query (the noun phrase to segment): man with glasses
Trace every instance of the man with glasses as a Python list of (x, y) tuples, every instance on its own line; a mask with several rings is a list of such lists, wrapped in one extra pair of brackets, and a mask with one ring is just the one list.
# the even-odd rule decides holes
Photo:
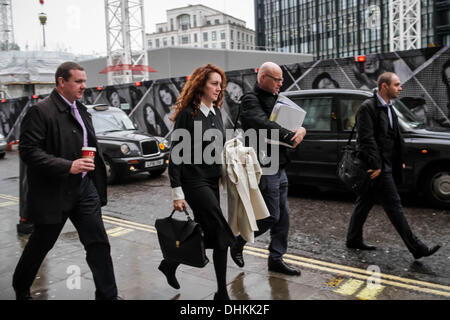
[[(255, 238), (270, 229), (271, 239), (269, 250), (268, 270), (289, 275), (300, 276), (300, 271), (293, 268), (281, 260), (287, 250), (289, 223), (288, 203), (287, 199), (288, 189), (288, 182), (285, 167), (289, 160), (287, 154), (287, 148), (282, 146), (278, 148), (270, 148), (266, 147), (264, 151), (258, 149), (259, 141), (262, 137), (258, 134), (257, 145), (252, 145), (257, 152), (259, 161), (263, 169), (268, 166), (262, 158), (272, 159), (270, 152), (279, 151), (279, 162), (276, 166), (278, 170), (273, 174), (266, 174), (261, 177), (259, 186), (270, 214), (268, 218), (256, 221), (259, 229), (255, 234)], [(259, 68), (257, 83), (252, 92), (247, 93), (242, 97), (241, 112), (241, 123), (244, 131), (252, 129), (269, 131), (278, 130), (279, 141), (287, 144), (295, 148), (300, 144), (306, 134), (305, 128), (300, 128), (295, 131), (291, 131), (282, 127), (276, 123), (269, 120), (270, 116), (278, 98), (278, 94), (283, 84), (283, 73), (279, 66), (271, 62), (266, 62)], [(244, 267), (243, 248), (246, 242), (242, 237), (238, 235), (236, 243), (230, 250), (233, 261), (240, 267)], [(275, 138), (270, 135), (271, 141)]]

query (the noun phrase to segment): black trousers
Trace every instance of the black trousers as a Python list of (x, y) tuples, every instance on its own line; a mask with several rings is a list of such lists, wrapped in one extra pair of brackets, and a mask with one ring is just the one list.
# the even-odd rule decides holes
[(382, 172), (366, 193), (357, 197), (356, 204), (351, 218), (347, 236), (347, 242), (362, 242), (363, 238), (363, 225), (378, 196), (383, 207), (391, 222), (401, 237), (408, 249), (412, 254), (422, 252), (426, 246), (413, 234), (407, 221), (404, 215), (403, 209), (400, 198), (393, 176), (391, 172)]
[[(80, 198), (78, 204), (72, 211), (67, 213), (67, 217), (71, 220), (77, 231), (81, 242), (86, 250), (86, 260), (92, 272), (96, 288), (96, 299), (108, 299), (117, 296), (117, 290), (112, 261), (110, 253), (110, 246), (101, 215), (101, 203), (96, 189), (93, 183), (89, 177), (85, 177), (82, 181), (80, 187)], [(49, 251), (52, 249), (64, 226), (67, 218), (61, 224), (35, 224), (33, 233), (31, 235), (15, 270), (13, 277), (13, 288), (18, 292), (28, 292), (44, 259)]]

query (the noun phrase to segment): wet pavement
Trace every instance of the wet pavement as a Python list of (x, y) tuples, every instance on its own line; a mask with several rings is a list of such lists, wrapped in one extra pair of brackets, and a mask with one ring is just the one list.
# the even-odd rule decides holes
[[(444, 247), (431, 257), (415, 261), (406, 249), (381, 208), (377, 205), (370, 214), (365, 226), (365, 240), (379, 248), (371, 253), (345, 249), (345, 233), (354, 202), (351, 195), (333, 192), (319, 193), (292, 186), (289, 200), (291, 215), (289, 252), (284, 259), (302, 270), (301, 277), (291, 277), (267, 271), (267, 256), (268, 234), (259, 238), (245, 249), (245, 268), (239, 268), (229, 259), (227, 277), (229, 292), (232, 300), (450, 300), (450, 211), (429, 209), (414, 197), (405, 199), (406, 216), (414, 232), (427, 244), (441, 243)], [(182, 266), (176, 271), (181, 287), (180, 291), (171, 288), (157, 268), (162, 258), (154, 226), (155, 219), (170, 214), (171, 196), (167, 174), (155, 179), (144, 173), (109, 187), (109, 203), (103, 210), (105, 225), (110, 239), (117, 283), (120, 296), (128, 300), (211, 300), (216, 290), (215, 273), (211, 262), (203, 269)], [(39, 300), (94, 300), (94, 286), (91, 274), (85, 260), (85, 253), (73, 226), (68, 222), (55, 246), (47, 256), (32, 287), (32, 298)], [(12, 273), (29, 236), (18, 235), (15, 228), (19, 218), (19, 173), (17, 152), (9, 152), (4, 160), (0, 160), (0, 235), (2, 245), (0, 249), (0, 300), (12, 300), (15, 296), (11, 286)], [(222, 193), (222, 206), (226, 213), (226, 194)], [(212, 262), (212, 251), (207, 251), (208, 256)]]

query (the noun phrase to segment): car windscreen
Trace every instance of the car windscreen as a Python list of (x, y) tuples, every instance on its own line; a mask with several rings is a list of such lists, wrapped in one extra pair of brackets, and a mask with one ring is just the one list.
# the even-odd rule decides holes
[(393, 102), (394, 108), (395, 106), (396, 113), (400, 121), (406, 126), (411, 129), (417, 129), (423, 127), (424, 125), (423, 121), (422, 121), (415, 116), (402, 101), (398, 100), (394, 100)]
[(127, 130), (136, 130), (135, 126), (129, 117), (125, 113), (119, 112), (94, 112), (92, 118), (95, 131), (97, 134), (100, 133), (120, 131)]

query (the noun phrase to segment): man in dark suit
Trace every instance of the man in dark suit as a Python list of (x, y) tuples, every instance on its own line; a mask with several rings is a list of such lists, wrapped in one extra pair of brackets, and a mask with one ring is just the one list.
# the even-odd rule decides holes
[[(288, 179), (285, 171), (285, 167), (289, 161), (286, 147), (281, 146), (275, 150), (279, 152), (279, 163), (270, 165), (276, 168), (276, 173), (265, 174), (261, 178), (259, 186), (270, 214), (268, 218), (257, 221), (258, 230), (255, 234), (255, 238), (270, 229), (271, 240), (269, 248), (268, 270), (290, 275), (300, 276), (300, 271), (285, 263), (281, 257), (287, 252), (289, 224), (288, 199)], [(279, 131), (279, 141), (295, 148), (300, 144), (306, 134), (306, 130), (302, 128), (292, 131), (282, 127), (275, 122), (269, 120), (270, 116), (278, 98), (278, 94), (283, 82), (283, 73), (280, 67), (274, 63), (268, 62), (263, 64), (259, 70), (257, 82), (253, 91), (245, 94), (242, 98), (241, 117), (242, 126), (245, 131), (253, 129), (258, 130)], [(230, 250), (231, 257), (238, 266), (243, 267), (244, 263), (242, 251), (246, 241), (238, 235), (236, 243)], [(264, 173), (264, 151), (257, 147), (262, 145), (259, 141), (253, 146), (257, 152)], [(266, 158), (271, 158), (271, 148), (267, 148)]]
[[(30, 288), (42, 262), (49, 251), (54, 245), (67, 219), (71, 220), (78, 232), (79, 237), (86, 251), (86, 260), (92, 272), (96, 288), (95, 298), (100, 300), (118, 299), (112, 260), (110, 254), (110, 246), (101, 215), (101, 206), (107, 204), (106, 171), (90, 116), (85, 106), (79, 102), (85, 89), (86, 75), (82, 67), (72, 62), (66, 62), (59, 66), (55, 75), (56, 87), (50, 95), (29, 110), (22, 121), (19, 150), (21, 159), (27, 166), (27, 180), (28, 184), (27, 209), (30, 219), (34, 224), (34, 228), (13, 275), (13, 285), (17, 299), (31, 299)], [(97, 147), (95, 159), (82, 158), (82, 147)]]
[(356, 115), (356, 122), (358, 135), (357, 142), (360, 157), (366, 165), (372, 181), (370, 188), (365, 192), (358, 196), (349, 227), (346, 244), (348, 248), (364, 250), (375, 250), (376, 248), (363, 242), (363, 225), (378, 195), (381, 199), (382, 205), (390, 220), (415, 259), (432, 255), (441, 247), (437, 245), (430, 249), (413, 234), (404, 215), (400, 197), (397, 190), (396, 183), (402, 183), (402, 171), (406, 166), (403, 161), (404, 147), (404, 141), (399, 127), (397, 115), (393, 109), (391, 100), (397, 98), (402, 90), (400, 79), (395, 73), (387, 72), (381, 75), (378, 80), (378, 92), (371, 98), (363, 102)]

